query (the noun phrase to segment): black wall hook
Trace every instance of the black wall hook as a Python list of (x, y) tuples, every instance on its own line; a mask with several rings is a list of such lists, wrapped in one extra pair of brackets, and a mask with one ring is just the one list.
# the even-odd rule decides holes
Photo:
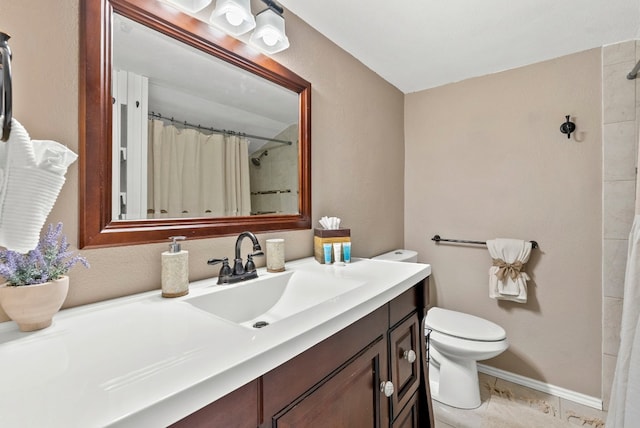
[(565, 134), (567, 134), (567, 138), (570, 138), (571, 134), (575, 131), (576, 127), (574, 123), (570, 121), (570, 117), (568, 114), (566, 117), (566, 122), (563, 123), (560, 127), (560, 131)]

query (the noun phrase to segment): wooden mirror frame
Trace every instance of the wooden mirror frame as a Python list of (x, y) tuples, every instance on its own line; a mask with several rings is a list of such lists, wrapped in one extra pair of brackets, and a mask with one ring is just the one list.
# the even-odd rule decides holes
[[(311, 84), (265, 55), (260, 54), (240, 41), (214, 30), (205, 23), (159, 1), (137, 0), (80, 0), (79, 142), (79, 248), (100, 247), (162, 242), (174, 235), (183, 235), (188, 238), (206, 238), (236, 234), (246, 230), (258, 232), (305, 229), (311, 228)], [(299, 94), (299, 152), (298, 159), (299, 213), (294, 215), (267, 215), (236, 217), (136, 220), (112, 221), (111, 200), (112, 157), (111, 153), (112, 137), (111, 56), (112, 50), (111, 24), (114, 11), (120, 14), (268, 80)]]

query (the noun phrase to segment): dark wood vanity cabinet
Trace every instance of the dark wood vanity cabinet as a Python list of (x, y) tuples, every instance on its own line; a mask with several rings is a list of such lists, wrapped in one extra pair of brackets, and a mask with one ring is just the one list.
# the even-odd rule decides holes
[(376, 342), (317, 384), (311, 388), (266, 421), (262, 426), (282, 428), (307, 427), (372, 427), (387, 426), (383, 422), (388, 420), (388, 406), (385, 399), (380, 399), (381, 393), (377, 387), (384, 378), (380, 376), (386, 363), (386, 357), (387, 351), (384, 340), (380, 339)]
[(171, 425), (172, 428), (211, 428), (215, 427), (254, 428), (258, 425), (260, 404), (259, 406), (259, 393), (260, 379), (256, 379), (221, 398), (190, 415)]
[[(386, 305), (372, 313), (263, 376), (263, 394), (264, 416), (261, 427), (348, 427), (383, 427), (388, 425), (390, 407), (387, 399), (382, 397), (379, 387), (380, 383), (387, 380), (388, 350), (386, 334), (388, 319), (388, 311)], [(295, 425), (290, 424), (295, 418)]]
[[(433, 426), (427, 383), (424, 334), (421, 328), (427, 305), (425, 280), (368, 315), (259, 378), (175, 424), (181, 427), (221, 427), (298, 428), (302, 427), (353, 428), (424, 428)], [(389, 381), (393, 386), (393, 391), (388, 398), (383, 388)]]

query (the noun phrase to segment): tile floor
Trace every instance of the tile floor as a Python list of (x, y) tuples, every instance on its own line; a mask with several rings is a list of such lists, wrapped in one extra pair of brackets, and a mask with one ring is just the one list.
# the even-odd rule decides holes
[(606, 413), (574, 402), (547, 394), (490, 376), (480, 373), (480, 380), (482, 404), (479, 408), (471, 410), (461, 410), (434, 401), (435, 428), (567, 428), (578, 426), (589, 428), (605, 428)]

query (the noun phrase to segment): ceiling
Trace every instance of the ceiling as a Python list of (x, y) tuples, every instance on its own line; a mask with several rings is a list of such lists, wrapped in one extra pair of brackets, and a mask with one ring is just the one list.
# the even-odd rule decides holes
[(410, 93), (474, 77), (498, 72), (609, 44), (640, 38), (640, 0), (359, 0), (278, 0), (283, 6), (306, 22), (404, 93)]

